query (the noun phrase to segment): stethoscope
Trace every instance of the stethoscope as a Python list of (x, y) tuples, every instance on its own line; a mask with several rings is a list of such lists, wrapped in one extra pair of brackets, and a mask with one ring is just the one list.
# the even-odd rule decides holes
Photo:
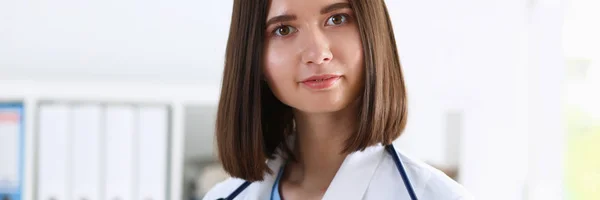
[[(385, 146), (385, 150), (392, 156), (395, 164), (403, 180), (406, 189), (411, 199), (412, 200), (417, 200), (415, 193), (407, 174), (399, 157), (397, 153), (395, 152), (397, 152), (392, 144)], [(241, 185), (228, 196), (225, 198), (220, 198), (216, 200), (232, 200), (251, 184), (251, 183), (252, 182), (246, 181)]]

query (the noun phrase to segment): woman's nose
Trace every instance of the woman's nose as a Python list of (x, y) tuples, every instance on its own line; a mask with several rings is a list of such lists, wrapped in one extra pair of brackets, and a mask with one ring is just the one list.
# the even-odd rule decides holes
[(321, 30), (315, 28), (307, 33), (303, 42), (304, 46), (302, 53), (302, 62), (305, 64), (316, 64), (318, 65), (326, 63), (332, 60), (333, 56), (330, 49), (331, 45), (328, 39)]

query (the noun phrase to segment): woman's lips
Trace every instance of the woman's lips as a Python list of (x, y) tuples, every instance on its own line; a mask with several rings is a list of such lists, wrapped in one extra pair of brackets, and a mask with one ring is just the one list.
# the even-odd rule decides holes
[(332, 87), (338, 82), (341, 77), (342, 76), (330, 74), (329, 75), (325, 75), (313, 76), (306, 79), (301, 82), (304, 85), (310, 89), (315, 90), (322, 90), (327, 89)]

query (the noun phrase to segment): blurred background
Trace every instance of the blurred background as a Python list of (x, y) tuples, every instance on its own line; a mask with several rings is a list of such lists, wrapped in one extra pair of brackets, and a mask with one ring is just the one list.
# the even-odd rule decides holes
[[(215, 157), (214, 124), (232, 5), (232, 1), (149, 0), (27, 1), (0, 0), (0, 199), (89, 200), (99, 199), (122, 200), (199, 199), (216, 183), (226, 178)], [(393, 24), (408, 89), (410, 115), (407, 130), (396, 142), (398, 148), (442, 170), (465, 186), (478, 199), (552, 200), (600, 200), (600, 95), (600, 0), (459, 0), (455, 1), (433, 0), (416, 1), (386, 0)]]

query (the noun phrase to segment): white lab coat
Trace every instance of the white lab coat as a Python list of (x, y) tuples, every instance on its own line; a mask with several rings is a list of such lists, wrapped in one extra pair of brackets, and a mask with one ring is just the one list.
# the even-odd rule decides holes
[[(324, 200), (410, 200), (407, 190), (390, 154), (386, 152), (383, 145), (375, 145), (368, 148), (364, 151), (352, 153), (346, 157), (323, 197)], [(418, 199), (423, 200), (456, 200), (473, 199), (463, 187), (440, 171), (420, 161), (407, 157), (403, 152), (398, 152)], [(278, 156), (274, 159), (268, 161), (268, 165), (274, 173), (265, 175), (264, 181), (252, 183), (234, 199), (245, 200), (269, 200), (276, 176), (281, 166), (284, 162), (282, 158)], [(244, 182), (242, 179), (231, 178), (216, 185), (206, 194), (203, 200), (213, 200), (226, 197)]]

